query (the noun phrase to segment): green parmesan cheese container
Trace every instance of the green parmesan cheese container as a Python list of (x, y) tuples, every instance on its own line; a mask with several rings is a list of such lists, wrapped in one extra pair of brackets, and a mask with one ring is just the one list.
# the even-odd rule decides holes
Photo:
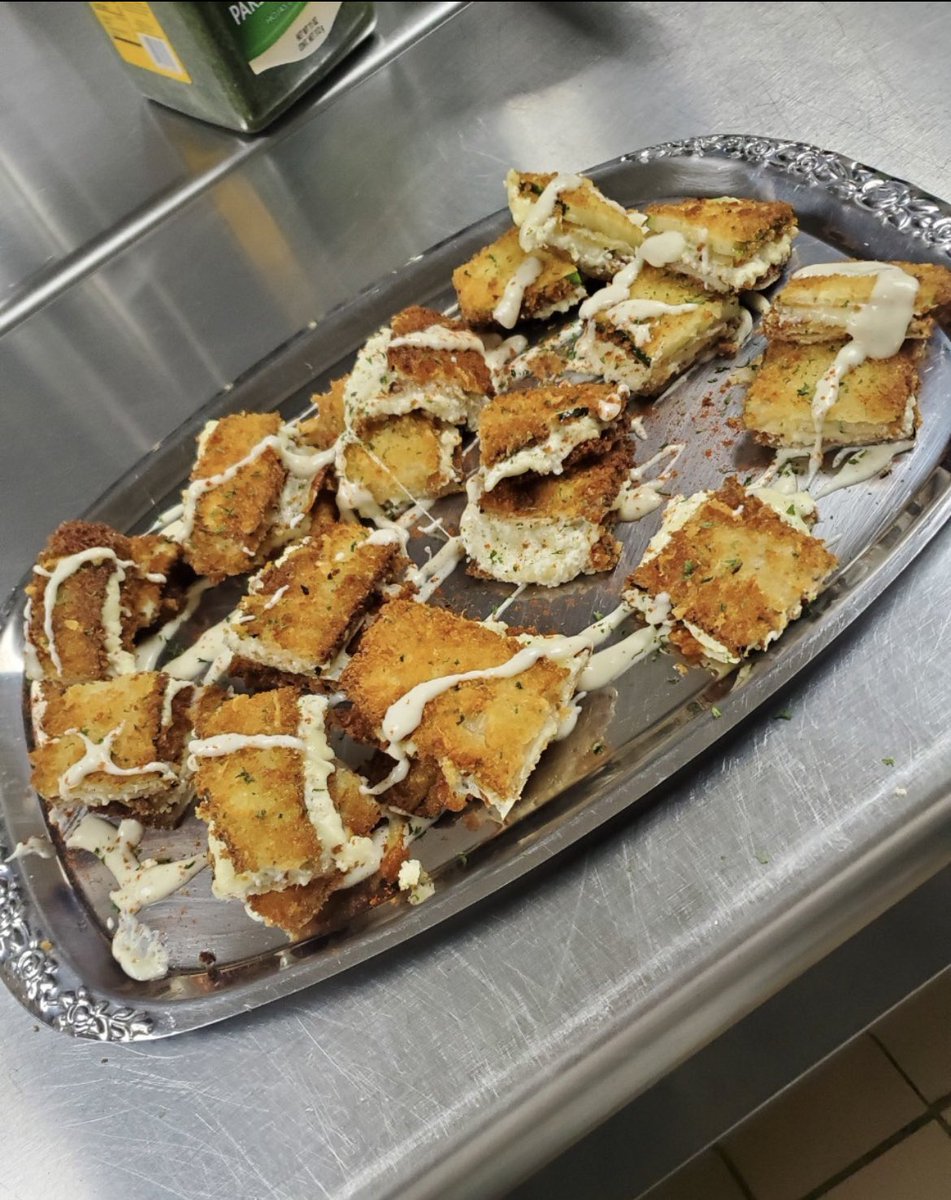
[(255, 132), (267, 126), (373, 31), (374, 20), (372, 3), (217, 2), (213, 0), (191, 3), (159, 0), (153, 3), (90, 3), (90, 7), (141, 92), (153, 100), (193, 116), (236, 131)]

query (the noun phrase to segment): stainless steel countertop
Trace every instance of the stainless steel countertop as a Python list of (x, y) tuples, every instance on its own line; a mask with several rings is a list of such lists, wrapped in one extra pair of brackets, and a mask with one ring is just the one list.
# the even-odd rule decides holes
[[(946, 716), (951, 687), (941, 667), (951, 650), (951, 531), (947, 531), (820, 664), (783, 697), (792, 719), (757, 718), (659, 797), (584, 849), (419, 944), (230, 1024), (164, 1043), (106, 1049), (39, 1030), (7, 994), (0, 995), (0, 1096), (8, 1133), (0, 1195), (29, 1200), (69, 1182), (76, 1197), (284, 1198), (493, 1195), (670, 1069), (950, 859), (951, 738)], [(172, 116), (165, 129), (187, 167), (188, 187), (159, 209), (171, 175), (124, 200), (116, 189), (141, 154), (156, 110), (130, 102), (98, 156), (67, 155), (23, 203), (67, 214), (95, 182), (109, 200), (92, 221), (65, 222), (55, 255), (46, 293), (17, 292), (22, 317), (0, 344), (4, 409), (0, 467), (6, 505), (0, 587), (12, 587), (52, 525), (78, 511), (179, 421), (264, 354), (356, 290), (502, 202), (501, 176), (511, 163), (579, 168), (657, 141), (728, 129), (818, 142), (947, 195), (951, 102), (934, 84), (951, 48), (951, 12), (946, 5), (472, 4), (379, 70), (245, 153), (243, 138), (209, 161), (191, 152), (213, 133)], [(12, 279), (37, 268), (13, 221)], [(74, 151), (90, 135), (77, 103), (75, 127), (58, 135)], [(48, 86), (79, 86), (69, 72)], [(14, 144), (3, 170), (15, 175)]]

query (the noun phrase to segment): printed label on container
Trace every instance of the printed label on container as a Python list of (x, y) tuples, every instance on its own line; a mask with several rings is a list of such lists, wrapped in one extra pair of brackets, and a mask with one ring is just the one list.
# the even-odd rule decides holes
[(130, 64), (189, 85), (192, 80), (148, 3), (130, 2), (90, 3), (91, 9), (107, 33), (114, 48), (121, 57)]
[(259, 74), (274, 67), (295, 63), (315, 52), (327, 40), (341, 4), (332, 2), (288, 3), (270, 0), (259, 3), (241, 1), (221, 4), (228, 16), (237, 43), (253, 72)]

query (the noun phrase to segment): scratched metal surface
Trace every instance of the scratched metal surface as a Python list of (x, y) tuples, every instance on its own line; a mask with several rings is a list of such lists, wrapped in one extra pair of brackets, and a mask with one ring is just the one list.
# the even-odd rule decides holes
[[(651, 807), (486, 909), (314, 992), (195, 1036), (144, 1046), (102, 1048), (30, 1028), (13, 999), (0, 995), (0, 1098), (8, 1132), (0, 1194), (31, 1200), (69, 1182), (73, 1195), (101, 1198), (489, 1195), (578, 1135), (948, 860), (949, 688), (941, 664), (951, 649), (951, 538), (945, 532), (825, 661), (783, 696), (791, 721), (758, 718)], [(830, 145), (945, 193), (951, 102), (932, 85), (951, 39), (946, 5), (867, 6), (601, 5), (498, 6), (469, 9), (347, 96), (248, 171), (169, 218), (154, 241), (67, 291), (13, 332), (1, 347), (5, 398), (1, 486), (20, 523), (4, 525), (1, 567), (8, 588), (51, 525), (86, 506), (112, 478), (241, 370), (352, 291), (499, 204), (498, 175), (512, 160), (581, 166), (642, 144), (733, 126)], [(275, 224), (248, 231), (235, 214), (249, 202), (265, 207)], [(399, 226), (380, 220), (381, 204), (400, 208)]]

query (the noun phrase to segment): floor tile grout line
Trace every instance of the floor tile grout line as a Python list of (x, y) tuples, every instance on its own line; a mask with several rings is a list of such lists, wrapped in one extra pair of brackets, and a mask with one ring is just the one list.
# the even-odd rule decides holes
[(908, 1138), (934, 1121), (934, 1116), (930, 1111), (926, 1111), (866, 1152), (846, 1167), (841, 1169), (823, 1183), (802, 1196), (800, 1200), (819, 1200), (840, 1184), (844, 1182), (900, 1144)]
[(936, 1102), (929, 1101), (913, 1079), (886, 1046), (873, 1031), (869, 1030), (867, 1034), (919, 1098), (945, 1133), (951, 1138), (951, 1125), (944, 1116), (942, 1110), (947, 1104), (940, 1099)]
[(711, 1149), (717, 1155), (733, 1179), (743, 1196), (743, 1200), (756, 1200), (755, 1195), (725, 1147), (716, 1142)]

